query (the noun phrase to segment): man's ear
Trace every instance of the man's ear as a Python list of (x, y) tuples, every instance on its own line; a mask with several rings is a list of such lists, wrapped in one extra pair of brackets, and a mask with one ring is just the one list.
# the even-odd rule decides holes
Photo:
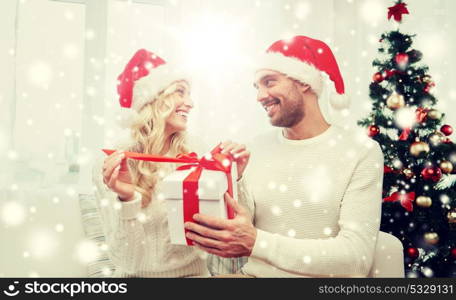
[(299, 90), (302, 91), (300, 92), (304, 94), (305, 93), (311, 89), (310, 85), (304, 83), (300, 83), (299, 86)]

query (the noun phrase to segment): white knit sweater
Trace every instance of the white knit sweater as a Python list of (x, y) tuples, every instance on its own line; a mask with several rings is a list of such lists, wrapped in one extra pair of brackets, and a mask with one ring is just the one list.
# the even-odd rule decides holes
[(254, 213), (254, 222), (258, 234), (252, 253), (243, 269), (244, 273), (259, 277), (366, 277), (371, 267), (381, 215), (381, 196), (383, 176), (383, 155), (378, 143), (370, 139), (358, 137), (342, 128), (332, 125), (327, 131), (315, 137), (302, 140), (289, 140), (284, 138), (281, 131), (277, 130), (259, 137), (249, 145), (252, 155), (244, 175), (249, 191), (247, 204)]
[[(193, 247), (181, 245), (172, 245), (169, 238), (166, 205), (165, 200), (155, 196), (146, 208), (141, 208), (141, 196), (137, 191), (133, 200), (125, 202), (118, 199), (116, 194), (107, 188), (102, 179), (102, 164), (105, 156), (100, 155), (93, 169), (93, 180), (96, 196), (103, 222), (103, 227), (109, 249), (109, 255), (116, 267), (113, 277), (175, 277), (210, 276), (206, 264), (206, 254)], [(155, 195), (159, 194), (159, 185), (156, 190)], [(116, 149), (126, 149), (120, 146)]]

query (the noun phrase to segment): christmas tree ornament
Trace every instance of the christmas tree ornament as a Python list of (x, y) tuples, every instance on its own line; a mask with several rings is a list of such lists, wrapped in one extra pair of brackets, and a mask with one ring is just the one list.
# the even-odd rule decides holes
[(435, 109), (431, 109), (427, 114), (427, 115), (430, 119), (437, 120), (441, 119), (442, 115), (442, 113)]
[(454, 249), (451, 249), (450, 253), (452, 258), (455, 259), (456, 259), (456, 248), (452, 248)]
[(411, 169), (407, 168), (406, 168), (402, 171), (403, 173), (406, 177), (407, 179), (411, 179), (414, 175), (413, 171)]
[(440, 129), (441, 132), (447, 136), (451, 135), (453, 133), (453, 129), (452, 126), (448, 125), (443, 125)]
[(410, 59), (410, 62), (413, 63), (420, 61), (422, 58), (422, 52), (421, 52), (417, 50), (413, 49), (413, 50), (407, 52), (408, 55)]
[(439, 237), (438, 233), (432, 232), (428, 232), (424, 234), (424, 238), (425, 242), (432, 245), (436, 245), (439, 241)]
[(432, 166), (430, 167), (426, 167), (422, 170), (421, 175), (424, 178), (422, 179), (429, 180), (435, 182), (439, 181), (441, 179), (442, 175), (440, 168)]
[(373, 77), (373, 81), (379, 83), (383, 81), (384, 79), (383, 75), (381, 74), (383, 73), (378, 72), (374, 74)]
[(379, 134), (380, 132), (380, 130), (378, 126), (374, 125), (370, 125), (368, 128), (368, 135), (369, 137), (373, 137)]
[(401, 68), (401, 70), (405, 69), (408, 64), (409, 60), (409, 56), (405, 53), (397, 53), (394, 59), (400, 70)]
[(432, 199), (430, 197), (424, 196), (418, 196), (416, 199), (416, 201), (417, 205), (421, 207), (426, 208), (430, 207), (432, 204)]
[(425, 75), (420, 78), (420, 82), (427, 83), (431, 83), (432, 81), (432, 77), (429, 75)]
[(435, 147), (439, 145), (443, 142), (444, 138), (444, 135), (442, 133), (438, 132), (435, 132), (431, 134), (428, 139), (431, 145)]
[(451, 210), (453, 211), (448, 212), (447, 216), (448, 222), (448, 223), (452, 223), (452, 224), (456, 223), (456, 209)]
[(393, 6), (388, 8), (388, 15), (387, 13), (388, 20), (390, 20), (392, 16), (396, 22), (401, 22), (402, 20), (402, 15), (405, 14), (409, 14), (409, 12), (407, 8), (406, 7), (407, 4), (402, 2), (398, 3), (397, 3)]
[(390, 69), (392, 70), (386, 70), (385, 73), (385, 79), (387, 79), (395, 75), (398, 72), (394, 69)]
[(430, 148), (428, 144), (420, 141), (421, 142), (415, 142), (410, 146), (410, 150), (409, 151), (414, 157), (418, 157), (430, 151)]
[(452, 142), (450, 138), (447, 137), (443, 139), (445, 140), (441, 141), (446, 144), (452, 144)]
[(423, 88), (424, 92), (429, 93), (432, 88), (435, 87), (435, 83), (433, 82), (429, 82), (431, 83), (426, 83), (424, 90)]
[(410, 259), (414, 260), (419, 257), (419, 253), (418, 249), (414, 247), (411, 247), (406, 249), (406, 253), (407, 257), (412, 258)]
[(446, 174), (451, 174), (451, 173), (453, 170), (453, 164), (449, 161), (442, 161), (439, 166), (443, 173)]
[(388, 107), (389, 108), (393, 110), (401, 108), (405, 106), (405, 101), (403, 96), (395, 92), (388, 97), (386, 103)]
[(413, 201), (415, 201), (415, 192), (403, 193), (405, 192), (395, 192), (390, 195), (390, 196), (383, 198), (383, 202), (400, 202), (401, 206), (409, 212), (413, 212)]

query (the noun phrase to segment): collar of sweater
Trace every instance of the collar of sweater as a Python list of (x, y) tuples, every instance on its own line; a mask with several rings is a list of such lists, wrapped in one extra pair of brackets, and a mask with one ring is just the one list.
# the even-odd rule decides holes
[(278, 130), (278, 138), (279, 142), (283, 144), (296, 145), (308, 145), (320, 142), (326, 140), (334, 134), (336, 130), (336, 126), (334, 125), (329, 125), (331, 126), (322, 133), (316, 136), (309, 138), (299, 140), (295, 140), (287, 139), (287, 138), (283, 136), (283, 134), (282, 130)]

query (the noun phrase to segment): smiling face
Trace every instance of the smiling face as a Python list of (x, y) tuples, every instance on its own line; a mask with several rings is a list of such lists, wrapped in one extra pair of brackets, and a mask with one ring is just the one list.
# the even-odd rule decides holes
[(299, 83), (279, 72), (270, 70), (261, 73), (261, 77), (254, 83), (254, 87), (258, 90), (257, 100), (264, 108), (273, 126), (289, 128), (294, 126), (300, 122), (304, 117), (305, 113), (304, 108), (304, 99), (302, 91), (300, 88), (308, 89), (308, 86)]
[(180, 81), (176, 83), (175, 91), (171, 94), (173, 94), (168, 101), (173, 101), (174, 110), (171, 113), (166, 120), (165, 130), (168, 134), (172, 134), (181, 131), (185, 131), (187, 127), (187, 122), (188, 116), (190, 112), (193, 107), (193, 103), (190, 97), (190, 88), (189, 84), (185, 81)]

